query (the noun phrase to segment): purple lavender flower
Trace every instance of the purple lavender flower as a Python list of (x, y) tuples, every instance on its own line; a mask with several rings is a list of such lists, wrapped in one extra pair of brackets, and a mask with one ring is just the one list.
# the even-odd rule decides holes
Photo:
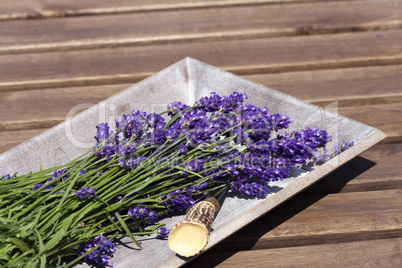
[(156, 145), (164, 143), (166, 141), (167, 131), (165, 130), (161, 127), (157, 128), (155, 128), (148, 136), (146, 139), (147, 143), (145, 144), (150, 145)]
[(79, 172), (79, 176), (81, 176), (87, 173), (87, 171), (81, 169)]
[(32, 190), (36, 191), (44, 185), (42, 184), (38, 184), (34, 185), (30, 188), (32, 188)]
[(167, 141), (172, 142), (176, 141), (178, 137), (181, 133), (181, 124), (178, 122), (177, 122), (168, 127), (166, 131), (166, 135), (165, 136)]
[(77, 191), (74, 194), (78, 196), (79, 198), (84, 199), (94, 197), (96, 196), (96, 193), (97, 189), (93, 188), (91, 190), (90, 186), (85, 187), (87, 188), (81, 188)]
[(194, 104), (197, 108), (207, 112), (213, 112), (221, 110), (225, 112), (228, 112), (236, 110), (242, 103), (244, 99), (248, 99), (246, 94), (241, 94), (236, 92), (232, 93), (229, 97), (223, 96), (222, 97), (218, 95), (214, 92), (212, 92), (210, 97), (203, 97), (198, 101)]
[(275, 115), (271, 115), (270, 121), (271, 127), (272, 130), (277, 131), (281, 129), (286, 129), (291, 122), (290, 123), (290, 119), (288, 116), (279, 114), (273, 114)]
[(96, 152), (95, 155), (104, 157), (104, 158), (108, 160), (112, 159), (112, 156), (115, 155), (116, 151), (116, 145), (114, 142), (110, 142), (110, 139), (109, 142), (102, 146), (99, 152)]
[(148, 217), (150, 212), (148, 207), (144, 207), (138, 206), (134, 208), (135, 209), (129, 208), (128, 212), (128, 216), (132, 219), (135, 220), (139, 220), (144, 219)]
[(7, 174), (3, 176), (0, 178), (0, 181), (6, 181), (10, 179), (11, 179), (11, 175), (9, 174)]
[(259, 197), (264, 196), (269, 193), (269, 189), (264, 185), (256, 182), (248, 183), (241, 179), (237, 179), (239, 180), (235, 180), (230, 186), (230, 189), (234, 192), (238, 192), (243, 195), (252, 196), (257, 196)]
[[(35, 184), (37, 185), (33, 185), (32, 188), (31, 186), (32, 190), (36, 191), (40, 188), (44, 186), (46, 184)], [(41, 190), (48, 190), (53, 188), (55, 187), (50, 185), (46, 187)]]
[[(183, 168), (193, 172), (198, 172), (202, 170), (203, 166), (203, 159), (201, 159), (197, 158), (187, 163), (182, 165)], [(188, 174), (187, 172), (183, 172), (184, 175)]]
[(116, 120), (116, 129), (118, 133), (123, 133), (123, 137), (125, 138), (129, 138), (133, 137), (135, 139), (143, 137), (146, 133), (145, 134), (144, 130), (147, 126), (147, 114), (144, 112), (136, 111), (132, 111), (132, 115), (123, 115), (121, 120), (120, 121)]
[(157, 212), (152, 210), (151, 209), (148, 215), (148, 222), (150, 223), (154, 223), (156, 221), (157, 217)]
[(113, 264), (109, 261), (115, 251), (116, 247), (116, 243), (111, 242), (108, 238), (100, 235), (99, 235), (82, 244), (79, 250), (79, 255), (82, 255), (89, 251), (94, 247), (99, 246), (99, 248), (93, 251), (84, 257), (84, 261), (92, 264), (99, 267), (104, 267), (108, 266), (113, 267)]
[(63, 190), (61, 190), (57, 192), (56, 192), (53, 194), (64, 193), (65, 192), (64, 188)]
[[(162, 205), (163, 205), (171, 211), (184, 211), (189, 207), (194, 206), (195, 202), (191, 195), (181, 193), (177, 195), (177, 193), (182, 191), (178, 190), (177, 190), (172, 192), (167, 195), (163, 195), (159, 198), (162, 200)], [(172, 196), (174, 196), (173, 198), (167, 199), (168, 198)]]
[(181, 143), (178, 147), (178, 152), (181, 154), (186, 154), (184, 153), (188, 152), (187, 146), (182, 144)]
[(123, 157), (130, 156), (136, 152), (136, 145), (138, 144), (132, 144), (126, 145), (121, 143), (116, 145), (115, 146), (113, 149), (114, 153), (118, 156)]
[(118, 196), (114, 198), (113, 201), (114, 202), (116, 203), (121, 201), (122, 200), (122, 196)]
[[(37, 184), (32, 186), (31, 188), (35, 191), (36, 191), (43, 186), (47, 184), (49, 184), (49, 185), (42, 189), (44, 190), (48, 190), (54, 188), (54, 186), (50, 184), (53, 184), (58, 183), (65, 180), (70, 176), (69, 171), (69, 170), (65, 168), (66, 169), (56, 170), (52, 175), (52, 176), (47, 179), (45, 184)], [(60, 191), (54, 193), (54, 194), (63, 192), (66, 190), (62, 190)], [(81, 170), (80, 173), (81, 175), (81, 172), (85, 172)]]
[(344, 140), (343, 140), (341, 145), (339, 147), (335, 146), (337, 148), (335, 149), (334, 147), (334, 153), (335, 151), (338, 155), (339, 154), (349, 148), (353, 146), (354, 144), (354, 142), (349, 142), (349, 143)]
[(208, 186), (208, 183), (206, 182), (204, 182), (198, 185), (194, 185), (190, 186), (186, 189), (185, 188), (185, 192), (188, 194), (191, 194), (198, 193), (203, 190)]
[(142, 164), (147, 158), (143, 156), (139, 156), (137, 157), (133, 157), (126, 160), (120, 160), (120, 163), (121, 167), (129, 169), (134, 169)]
[(307, 129), (301, 131), (303, 139), (304, 139), (305, 143), (305, 145), (309, 146), (313, 150), (317, 148), (324, 147), (329, 139), (327, 132), (324, 130), (320, 130), (317, 128), (312, 129), (310, 128), (305, 128)]
[(173, 102), (167, 106), (168, 114), (169, 116), (173, 116), (185, 109), (189, 108), (189, 106), (181, 102)]
[(67, 179), (70, 176), (69, 171), (68, 169), (61, 169), (63, 170), (58, 170), (54, 171), (54, 172), (50, 178), (46, 181), (47, 183), (54, 182), (59, 182), (63, 180), (63, 181)]
[(157, 231), (157, 235), (162, 238), (167, 238), (169, 236), (170, 230), (166, 228), (168, 227), (165, 226), (160, 227)]
[(112, 133), (109, 129), (109, 127), (107, 123), (102, 123), (97, 126), (96, 125), (97, 131), (97, 135), (96, 133), (95, 139), (96, 139), (98, 143), (100, 143), (104, 141), (108, 140), (108, 139)]
[(157, 129), (161, 129), (166, 125), (165, 120), (161, 115), (154, 113), (147, 115), (146, 119), (147, 127), (150, 128)]

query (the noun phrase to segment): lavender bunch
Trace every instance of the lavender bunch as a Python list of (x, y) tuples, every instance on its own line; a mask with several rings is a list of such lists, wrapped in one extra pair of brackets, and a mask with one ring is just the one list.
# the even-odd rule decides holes
[[(236, 92), (227, 97), (215, 94), (199, 99), (192, 107), (176, 101), (168, 105), (166, 112), (159, 114), (134, 111), (118, 120), (113, 131), (106, 122), (97, 126), (95, 147), (88, 153), (62, 166), (20, 176), (16, 174), (3, 176), (0, 183), (0, 266), (14, 267), (19, 266), (30, 267), (69, 266), (81, 260), (100, 267), (113, 266), (110, 261), (115, 249), (113, 238), (127, 234), (140, 249), (140, 244), (135, 240), (134, 235), (145, 235), (159, 232), (160, 237), (168, 235), (168, 230), (157, 221), (172, 212), (182, 212), (204, 198), (216, 195), (228, 187), (233, 193), (259, 198), (269, 193), (268, 182), (289, 178), (291, 167), (303, 165), (308, 161), (318, 161), (319, 150), (324, 148), (330, 138), (325, 130), (309, 128), (289, 133), (283, 131), (291, 124), (289, 116), (278, 114), (269, 114), (268, 109), (242, 103), (248, 96)], [(166, 122), (162, 114), (167, 114), (171, 119)], [(72, 258), (72, 262), (64, 263), (68, 258)]]

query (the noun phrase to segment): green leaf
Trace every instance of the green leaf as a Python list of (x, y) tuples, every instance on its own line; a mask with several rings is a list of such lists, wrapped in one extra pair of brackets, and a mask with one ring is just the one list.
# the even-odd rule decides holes
[(125, 230), (127, 234), (136, 245), (141, 249), (142, 249), (142, 247), (136, 240), (133, 236), (127, 225), (121, 217), (119, 213), (117, 212), (116, 211), (115, 215), (119, 222), (122, 226), (124, 230)]
[(78, 173), (76, 173), (74, 178), (73, 179), (70, 183), (63, 196), (57, 207), (58, 211), (59, 210), (66, 199), (69, 195), (73, 187), (79, 176), (78, 177)]
[(35, 227), (34, 231), (37, 237), (39, 246), (39, 251), (38, 255), (40, 259), (41, 263), (40, 267), (43, 268), (47, 267), (46, 266), (46, 258), (45, 249), (42, 238), (38, 230)]
[(3, 260), (9, 260), (8, 256), (5, 254), (0, 253), (0, 259)]
[(174, 166), (174, 168), (184, 171), (188, 173), (192, 174), (201, 178), (202, 178), (204, 177), (199, 174), (184, 168), (178, 166)]
[(156, 225), (151, 227), (146, 230), (147, 231), (152, 231), (152, 232), (163, 226), (165, 226), (165, 224), (158, 224)]
[(13, 244), (18, 247), (21, 251), (25, 252), (29, 250), (29, 246), (23, 241), (19, 239), (12, 237), (10, 237), (6, 239), (6, 242), (9, 242)]
[(63, 224), (63, 227), (55, 234), (54, 235), (51, 240), (47, 242), (45, 246), (45, 250), (49, 250), (54, 248), (57, 244), (59, 242), (66, 236), (70, 234), (73, 230), (74, 229), (69, 228), (71, 225), (72, 221), (76, 215), (74, 214), (73, 214), (68, 217)]

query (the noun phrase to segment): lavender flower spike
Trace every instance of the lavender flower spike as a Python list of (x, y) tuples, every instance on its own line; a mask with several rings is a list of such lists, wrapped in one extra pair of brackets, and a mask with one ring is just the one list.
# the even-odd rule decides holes
[(157, 231), (158, 236), (163, 238), (167, 238), (169, 236), (170, 230), (166, 228), (168, 227), (164, 226), (161, 226), (163, 227), (160, 227)]
[(99, 235), (84, 243), (79, 249), (79, 254), (82, 255), (93, 248), (99, 245), (100, 247), (90, 253), (84, 257), (84, 261), (95, 265), (98, 267), (103, 267), (108, 266), (113, 267), (113, 264), (109, 260), (115, 251), (116, 243), (112, 243), (108, 238)]
[(3, 176), (0, 176), (0, 181), (6, 181), (10, 179), (11, 179), (11, 175), (9, 174), (7, 174)]
[(74, 194), (78, 196), (79, 198), (84, 199), (94, 197), (97, 195), (95, 193), (97, 189), (93, 188), (91, 190), (89, 185), (88, 187), (84, 188), (81, 188), (77, 191)]

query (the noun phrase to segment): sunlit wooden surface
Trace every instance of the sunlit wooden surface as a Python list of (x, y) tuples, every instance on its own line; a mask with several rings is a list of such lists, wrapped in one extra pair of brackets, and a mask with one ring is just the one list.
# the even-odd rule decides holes
[(348, 1), (300, 0), (203, 0), (193, 1), (179, 0), (117, 1), (99, 0), (67, 1), (45, 0), (2, 0), (0, 14), (0, 154), (12, 148), (64, 120), (70, 109), (81, 103), (96, 103), (116, 93), (187, 56), (200, 60), (254, 81), (323, 107), (336, 102), (339, 113), (382, 130), (388, 137), (313, 186), (222, 242), (187, 265), (193, 267), (400, 267), (402, 263), (402, 8), (402, 0), (353, 0)]

